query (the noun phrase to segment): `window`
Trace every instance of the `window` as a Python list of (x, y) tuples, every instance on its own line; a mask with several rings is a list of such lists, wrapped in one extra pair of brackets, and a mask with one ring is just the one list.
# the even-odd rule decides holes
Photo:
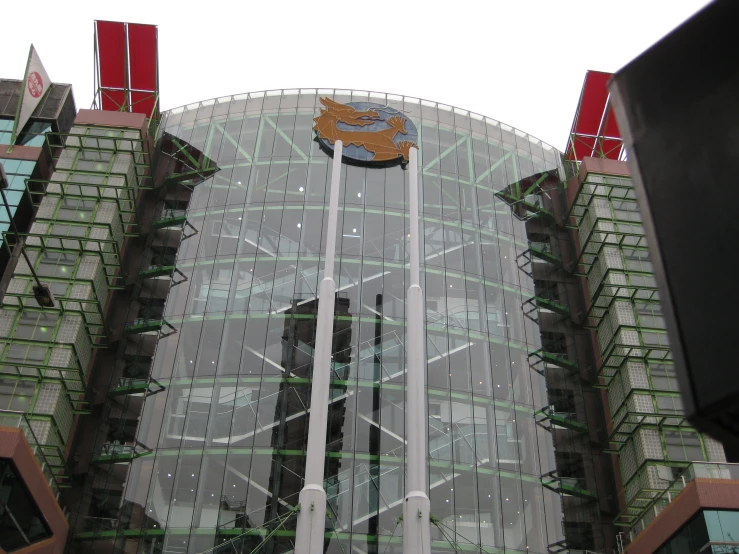
[[(36, 162), (6, 159), (1, 159), (8, 179), (8, 188), (5, 192), (5, 198), (7, 202), (7, 208), (0, 202), (0, 233), (10, 230), (10, 218), (15, 216), (16, 211), (21, 202), (26, 190), (25, 182), (31, 175), (35, 167)], [(0, 120), (0, 144), (3, 144), (3, 122), (6, 120)], [(0, 234), (0, 247), (4, 239)], [(6, 134), (9, 138), (10, 131)]]
[(23, 311), (20, 315), (14, 334), (14, 338), (28, 340), (50, 340), (56, 326), (58, 319), (58, 315), (54, 313), (29, 311)]
[(661, 307), (659, 303), (645, 302), (636, 302), (635, 307), (639, 317), (640, 326), (660, 329), (664, 329), (666, 328), (664, 319), (661, 312)]
[(652, 272), (653, 268), (649, 258), (648, 250), (644, 249), (624, 249), (623, 251), (627, 269), (632, 271), (647, 272)]
[(40, 261), (37, 266), (37, 273), (42, 276), (47, 277), (55, 277), (71, 279), (73, 276), (74, 269), (78, 259), (77, 254), (62, 253), (56, 252), (43, 252), (40, 256)]
[(33, 122), (29, 125), (27, 124), (23, 133), (21, 133), (15, 143), (19, 145), (38, 147), (42, 147), (44, 145), (46, 133), (51, 131), (52, 127), (50, 122)]
[(12, 344), (5, 355), (5, 365), (24, 363), (38, 365), (44, 361), (47, 353), (47, 348), (39, 346), (34, 346), (26, 344)]
[(55, 223), (52, 228), (51, 234), (59, 236), (80, 237), (85, 237), (88, 227), (87, 226), (71, 225), (64, 223)]
[(668, 457), (671, 461), (681, 460), (686, 461), (702, 461), (705, 459), (699, 435), (695, 432), (689, 431), (664, 431), (663, 435)]
[[(45, 134), (51, 130), (51, 123), (47, 122), (30, 122), (24, 127), (25, 131), (20, 133), (14, 142), (18, 145), (40, 147), (44, 146)], [(11, 137), (14, 121), (11, 119), (0, 119), (0, 144), (9, 145), (11, 141)]]
[(682, 415), (684, 412), (681, 400), (679, 396), (671, 397), (673, 396), (659, 396), (656, 398), (659, 411), (662, 414), (667, 414)]
[(79, 171), (103, 172), (107, 171), (112, 159), (112, 153), (103, 151), (91, 150), (85, 150), (81, 151), (76, 164), (75, 169)]
[(650, 363), (649, 368), (650, 375), (652, 380), (653, 388), (662, 391), (679, 391), (674, 366), (662, 364), (654, 364)]
[(13, 379), (0, 379), (0, 410), (6, 410), (24, 412), (28, 410), (36, 389), (36, 383), (32, 381), (24, 381)]
[(57, 219), (76, 222), (89, 222), (92, 218), (92, 213), (97, 204), (96, 200), (69, 198), (64, 197), (62, 201), (57, 213)]
[[(53, 225), (48, 235), (64, 237), (84, 237), (87, 233), (88, 227), (84, 226), (57, 223)], [(61, 248), (63, 247), (76, 249), (80, 247), (80, 242), (75, 240), (69, 241), (65, 241), (50, 237), (47, 237), (45, 241), (47, 247), (54, 248)]]
[(0, 537), (0, 546), (4, 551), (8, 552), (18, 549), (47, 538), (52, 535), (32, 497), (17, 472), (11, 461), (0, 459), (0, 489), (2, 493), (0, 497), (0, 528), (4, 529)]
[(11, 119), (0, 119), (0, 144), (6, 145), (10, 144), (11, 135), (14, 121)]

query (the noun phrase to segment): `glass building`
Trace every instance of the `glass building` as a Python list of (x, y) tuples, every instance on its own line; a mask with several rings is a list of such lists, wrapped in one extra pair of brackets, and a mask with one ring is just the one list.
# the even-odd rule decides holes
[[(32, 223), (19, 233), (27, 259), (12, 251), (0, 308), (1, 460), (32, 495), (25, 512), (30, 519), (12, 526), (30, 549), (47, 540), (71, 553), (294, 553), (300, 520), (314, 512), (300, 498), (322, 466), (327, 515), (315, 518), (324, 553), (399, 554), (408, 535), (408, 494), (418, 489), (411, 456), (414, 435), (424, 440), (432, 552), (608, 552), (618, 544), (616, 523), (631, 531), (629, 538), (661, 515), (665, 494), (678, 489), (693, 461), (713, 464), (727, 461), (720, 443), (694, 431), (683, 418), (660, 307), (628, 170), (622, 161), (587, 156), (572, 162), (548, 145), (499, 122), (463, 110), (413, 98), (357, 91), (304, 89), (251, 93), (201, 102), (148, 118), (143, 114), (84, 109), (67, 128), (47, 133), (42, 149), (51, 166), (46, 177), (26, 179), (26, 199), (36, 209)], [(389, 113), (386, 124), (408, 131), (393, 142), (418, 137), (408, 163), (367, 163), (371, 150), (349, 141), (341, 160), (315, 136), (326, 105)], [(411, 409), (412, 349), (409, 297), (414, 251), (419, 252), (425, 345), (423, 409)], [(325, 452), (309, 457), (308, 439), (323, 410), (312, 410), (315, 371), (329, 375)], [(319, 320), (331, 228), (335, 239), (333, 319)], [(39, 277), (54, 294), (54, 307), (40, 307), (32, 288)], [(335, 229), (329, 226), (334, 175), (338, 176), (338, 215)], [(418, 181), (418, 228), (409, 196), (415, 174)], [(330, 328), (330, 353), (323, 358), (318, 338)], [(420, 426), (408, 423), (423, 411)]]
[[(325, 96), (341, 103), (371, 102), (399, 110), (418, 127), (422, 270), (427, 358), (428, 463), (433, 552), (544, 552), (562, 545), (567, 532), (583, 544), (602, 544), (591, 458), (583, 446), (585, 414), (575, 406), (577, 355), (563, 311), (569, 310), (563, 283), (535, 276), (541, 266), (556, 266), (560, 247), (547, 230), (564, 173), (560, 154), (549, 145), (499, 122), (453, 107), (406, 97), (363, 92), (312, 89), (252, 93), (202, 102), (163, 113), (159, 130), (158, 171), (149, 234), (128, 274), (138, 274), (136, 300), (131, 302), (104, 406), (98, 415), (93, 450), (75, 522), (74, 552), (172, 552), (239, 551), (292, 552), (295, 535), (295, 512), (304, 477), (319, 284), (323, 271), (331, 159), (315, 139), (314, 122)], [(401, 166), (369, 167), (342, 164), (335, 278), (337, 284), (324, 486), (328, 496), (325, 552), (401, 552), (404, 493), (406, 318), (409, 223), (406, 170)], [(547, 397), (547, 387), (558, 390), (555, 402)]]
[(160, 113), (156, 26), (96, 21), (96, 109), (75, 111), (70, 85), (53, 84), (18, 137), (11, 137), (22, 82), (0, 79), (0, 160), (7, 175), (0, 221), (0, 551), (139, 554), (329, 554), (504, 553), (591, 554), (721, 551), (730, 546), (739, 503), (739, 473), (730, 452), (686, 421), (641, 215), (606, 86), (610, 73), (587, 72), (565, 154), (519, 130), (471, 112), (421, 99), (367, 91), (301, 89), (255, 92), (209, 100)]

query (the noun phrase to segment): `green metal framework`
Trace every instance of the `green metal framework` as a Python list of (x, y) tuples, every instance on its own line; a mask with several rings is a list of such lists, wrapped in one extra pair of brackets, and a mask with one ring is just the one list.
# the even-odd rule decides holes
[[(557, 242), (554, 212), (548, 198), (553, 186), (561, 187), (560, 177), (550, 172), (536, 175), (528, 179), (519, 179), (517, 165), (512, 163), (516, 184), (512, 189), (495, 196), (509, 205), (518, 219), (534, 223), (541, 221), (554, 235), (546, 245), (532, 239), (527, 245), (522, 239), (500, 238), (526, 250), (529, 264), (546, 264), (559, 280), (565, 279)], [(176, 329), (187, 322), (172, 318), (142, 317), (132, 309), (124, 341), (128, 347), (120, 350), (119, 355), (126, 363), (123, 376), (113, 379), (109, 395), (123, 402), (154, 394), (157, 386), (147, 377), (154, 351), (142, 345), (147, 341), (157, 342), (163, 328)], [(499, 469), (482, 468), (474, 464), (461, 464), (448, 461), (430, 460), (431, 469), (450, 475), (460, 472), (475, 470), (492, 478), (503, 476), (510, 479), (523, 480), (530, 479), (562, 495), (563, 504), (574, 498), (568, 486), (572, 485), (572, 478), (583, 485), (576, 490), (583, 491), (576, 500), (588, 503), (586, 511), (591, 512), (597, 498), (592, 486), (586, 487), (580, 478), (569, 475), (561, 477), (555, 472), (549, 472), (539, 477), (531, 477)], [(213, 168), (203, 155), (180, 141), (167, 138), (165, 133), (162, 160), (171, 159), (175, 164), (167, 171), (163, 189), (183, 185), (190, 189), (213, 175)], [(574, 453), (585, 450), (583, 446), (587, 441), (581, 427), (584, 416), (581, 412), (567, 412), (568, 417), (562, 417), (562, 412), (547, 406), (536, 412), (517, 405), (514, 409), (522, 411), (521, 416), (535, 417), (552, 433), (560, 450)], [(459, 164), (473, 166), (474, 160), (471, 136), (466, 136), (431, 161), (423, 162), (422, 175), (438, 179), (438, 183), (429, 179), (428, 191), (438, 189), (440, 199), (460, 205), (462, 201), (443, 188), (444, 181), (452, 178), (440, 171), (442, 161), (455, 157), (456, 147), (466, 148), (466, 157), (459, 156)], [(98, 444), (95, 466), (108, 468), (129, 463), (138, 458), (148, 455), (149, 447), (144, 445), (129, 445), (121, 449), (106, 438)], [(558, 318), (557, 328), (567, 328), (571, 333), (567, 300), (535, 295), (522, 298), (529, 315), (536, 320), (556, 314)], [(549, 365), (545, 374), (568, 380), (569, 386), (579, 387), (578, 364), (575, 354), (563, 355), (537, 350), (531, 353), (531, 357)], [(171, 285), (177, 284), (174, 280), (179, 276), (183, 277), (186, 264), (150, 264), (144, 255), (135, 286), (143, 290), (148, 281), (172, 279)], [(142, 228), (153, 231), (182, 232), (181, 240), (185, 240), (189, 233), (198, 231), (181, 213), (165, 208), (150, 225), (142, 222)], [(218, 548), (224, 547), (228, 551), (241, 537), (294, 536), (294, 530), (261, 528), (248, 529), (245, 533), (242, 529), (217, 529), (217, 535), (233, 540), (227, 545), (221, 545), (210, 550), (221, 552)], [(125, 537), (164, 537), (164, 529), (142, 529), (133, 531), (103, 530), (77, 532), (75, 540), (111, 539)], [(487, 549), (461, 536), (461, 540), (435, 541), (433, 547), (446, 548), (451, 544), (455, 551), (486, 552), (499, 552), (494, 549)], [(352, 536), (378, 542), (381, 548), (390, 544), (400, 544), (400, 537), (373, 537), (347, 533), (336, 527), (325, 536), (343, 541)], [(489, 233), (497, 237), (497, 233), (466, 224), (424, 214), (426, 228), (455, 226), (461, 229), (477, 230), (482, 234)], [(467, 282), (500, 288), (520, 297), (520, 289), (482, 278), (467, 276)], [(485, 174), (476, 177), (452, 179), (480, 190), (490, 191), (490, 184), (484, 181)], [(401, 453), (379, 457), (368, 455), (361, 460), (393, 464), (402, 468), (403, 459)], [(460, 329), (458, 334), (468, 339), (508, 342), (504, 337), (498, 338)], [(304, 453), (291, 450), (274, 451), (267, 448), (249, 449), (265, 456), (282, 455), (298, 456)], [(491, 197), (487, 206), (479, 205), (500, 215), (508, 215), (506, 207)], [(244, 158), (233, 165), (261, 165), (275, 162), (261, 160), (244, 153)], [(275, 117), (263, 116), (259, 124), (259, 138), (265, 127), (270, 125), (279, 131)], [(290, 163), (310, 163), (307, 156), (300, 157), (299, 147), (282, 134), (298, 154)], [(447, 321), (442, 317), (437, 321), (429, 321), (429, 329), (441, 329), (447, 327)], [(274, 382), (306, 386), (310, 381), (296, 379), (279, 379)], [(188, 529), (168, 529), (167, 534), (172, 536), (187, 535), (194, 532)], [(453, 275), (455, 271), (426, 267), (426, 272)], [(203, 150), (208, 154), (214, 133), (211, 128)], [(402, 386), (383, 382), (382, 387), (388, 391), (395, 387), (402, 393)], [(229, 185), (219, 182), (216, 174), (212, 182), (214, 188)], [(571, 509), (568, 517), (583, 520), (593, 516), (573, 515)], [(347, 386), (347, 382), (335, 379), (333, 386)], [(271, 181), (257, 186), (269, 192)], [(362, 387), (378, 387), (378, 383), (360, 383)], [(233, 140), (222, 128), (223, 141)], [(452, 391), (451, 398), (468, 396)], [(340, 451), (329, 456), (351, 456)], [(485, 401), (473, 396), (473, 402), (482, 403)], [(431, 396), (442, 394), (438, 391), (429, 391)], [(290, 260), (290, 256), (280, 256), (279, 260)], [(126, 413), (126, 404), (122, 404), (120, 411)], [(500, 162), (504, 162), (511, 156), (507, 153)], [(229, 207), (212, 209), (228, 211)], [(258, 285), (251, 294), (258, 294)], [(170, 455), (163, 451), (156, 456)], [(282, 205), (274, 209), (286, 209)], [(234, 453), (240, 449), (230, 448)], [(201, 454), (209, 452), (207, 447)]]
[(135, 444), (119, 444), (112, 442), (103, 443), (100, 454), (96, 455), (91, 459), (90, 463), (95, 464), (117, 464), (123, 462), (130, 462), (140, 457), (152, 454), (152, 449), (136, 441)]
[[(37, 249), (42, 252), (47, 252), (76, 255), (80, 258), (92, 254), (98, 256), (101, 262), (108, 285), (112, 289), (124, 287), (121, 263), (120, 242), (114, 239), (103, 239), (91, 237), (77, 238), (64, 235), (57, 235), (53, 233), (38, 233), (28, 232), (18, 234), (23, 238), (28, 249)], [(10, 244), (11, 249), (16, 244)]]
[[(142, 176), (146, 179), (156, 171), (164, 175), (156, 189), (147, 186), (136, 200), (156, 205), (145, 221), (134, 214), (128, 227), (137, 231), (132, 238), (141, 244), (141, 255), (137, 258), (138, 264), (127, 269), (135, 279), (130, 284), (130, 303), (121, 337), (116, 348), (116, 357), (123, 362), (112, 371), (107, 392), (108, 401), (103, 406), (93, 455), (90, 461), (96, 479), (87, 481), (83, 494), (84, 501), (99, 506), (100, 517), (79, 518), (76, 523), (77, 531), (73, 537), (78, 541), (105, 539), (110, 534), (104, 528), (119, 515), (108, 511), (108, 498), (123, 487), (120, 469), (140, 458), (152, 455), (155, 451), (132, 436), (144, 399), (166, 390), (166, 386), (150, 376), (151, 366), (158, 341), (177, 332), (177, 327), (163, 317), (162, 306), (170, 288), (189, 280), (175, 265), (176, 248), (169, 258), (156, 252), (166, 244), (180, 244), (199, 232), (189, 221), (185, 210), (171, 208), (172, 203), (182, 202), (182, 193), (187, 200), (194, 187), (217, 172), (219, 168), (197, 150), (182, 142), (177, 143), (166, 136), (160, 139), (153, 167), (144, 169)], [(89, 528), (92, 522), (95, 531), (79, 530)], [(152, 529), (153, 536), (158, 536), (159, 529)]]
[[(107, 336), (101, 303), (94, 299), (75, 298), (73, 288), (66, 281), (46, 278), (45, 281), (53, 286), (62, 285), (65, 293), (58, 294), (58, 290), (54, 292), (55, 307), (44, 309), (48, 311), (56, 309), (61, 315), (72, 314), (82, 317), (90, 341), (94, 347), (102, 347), (107, 346)], [(20, 311), (38, 309), (33, 292), (33, 281), (28, 280), (25, 290), (19, 291), (7, 291), (6, 298), (14, 298), (13, 303)], [(93, 282), (88, 280), (88, 285), (92, 290)]]
[[(91, 400), (87, 392), (88, 371), (94, 348), (108, 346), (108, 335), (104, 319), (109, 292), (124, 287), (126, 277), (120, 264), (124, 239), (139, 232), (135, 203), (140, 192), (151, 187), (149, 145), (139, 130), (82, 125), (64, 134), (47, 133), (44, 147), (53, 162), (54, 172), (48, 180), (26, 180), (26, 187), (37, 210), (35, 221), (29, 231), (6, 243), (11, 252), (18, 248), (24, 248), (35, 271), (54, 293), (54, 306), (42, 309), (34, 299), (32, 273), (23, 260), (19, 261), (8, 287), (0, 314), (3, 327), (0, 342), (0, 364), (3, 379), (32, 385), (34, 392), (24, 413), (15, 414), (17, 426), (23, 429), (54, 491), (70, 486), (65, 456), (75, 414), (91, 413)], [(4, 414), (3, 423), (10, 422)]]
[(550, 432), (553, 427), (561, 427), (576, 431), (583, 434), (588, 433), (587, 425), (577, 420), (577, 412), (562, 412), (556, 411), (552, 406), (548, 406), (535, 412), (535, 417), (540, 416), (535, 422)]
[[(135, 235), (139, 231), (136, 219), (136, 206), (138, 191), (153, 189), (151, 146), (148, 138), (142, 137), (139, 130), (86, 125), (82, 127), (73, 127), (69, 133), (47, 133), (45, 149), (50, 155), (56, 169), (65, 171), (61, 176), (44, 181), (28, 181), (28, 188), (31, 195), (40, 201), (45, 196), (82, 197), (116, 202), (122, 227), (126, 234)], [(132, 164), (108, 163), (120, 155), (131, 156)], [(79, 160), (93, 162), (81, 166)], [(93, 159), (87, 159), (92, 153)]]
[[(53, 352), (48, 352), (40, 362), (23, 361), (21, 365), (8, 363), (7, 359), (2, 362), (3, 379), (12, 378), (22, 380), (32, 380), (38, 383), (44, 383), (59, 384), (72, 406), (72, 413), (77, 414), (89, 413), (89, 400), (85, 386), (85, 375), (81, 368), (81, 364), (74, 347), (70, 349), (59, 349), (53, 354), (59, 354), (60, 350), (71, 358), (70, 365), (63, 367), (52, 365), (49, 359)], [(36, 342), (24, 341), (13, 341), (6, 344), (11, 348), (15, 346), (24, 347), (44, 347), (47, 345), (41, 341)]]
[(538, 243), (534, 241), (530, 241), (528, 248), (518, 256), (517, 260), (519, 268), (529, 276), (533, 276), (532, 265), (536, 261), (540, 261), (551, 264), (558, 268), (563, 268), (563, 263), (560, 257), (552, 251), (552, 246), (548, 243)]
[[(592, 548), (592, 544), (583, 543), (582, 526), (597, 525), (599, 518), (597, 503), (598, 496), (594, 489), (593, 468), (590, 461), (590, 441), (583, 408), (577, 402), (562, 408), (562, 400), (557, 398), (554, 391), (563, 389), (572, 391), (576, 397), (582, 395), (580, 371), (577, 355), (571, 346), (555, 351), (549, 349), (555, 347), (545, 341), (541, 348), (528, 353), (529, 368), (545, 378), (550, 389), (549, 405), (541, 408), (534, 413), (535, 423), (551, 433), (558, 457), (557, 469), (541, 475), (541, 485), (561, 495), (565, 517), (564, 525), (569, 527), (565, 540), (549, 545), (550, 553), (580, 548)], [(516, 259), (518, 267), (533, 279), (537, 289), (541, 284), (541, 292), (523, 300), (521, 307), (524, 315), (539, 325), (543, 333), (566, 337), (572, 333), (574, 325), (565, 286), (573, 277), (563, 263), (561, 251), (565, 248), (564, 227), (555, 215), (557, 208), (556, 202), (563, 193), (563, 177), (545, 172), (523, 179), (494, 194), (510, 207), (514, 216), (526, 222), (529, 233), (528, 247)], [(582, 462), (572, 465), (568, 461), (582, 456)]]
[(692, 461), (682, 454), (675, 438), (689, 437), (690, 452), (704, 460), (719, 456), (707, 438), (696, 433), (684, 418), (674, 375), (670, 348), (660, 311), (657, 287), (648, 257), (648, 249), (631, 180), (625, 176), (588, 174), (577, 192), (568, 217), (580, 240), (580, 256), (577, 261), (578, 275), (587, 280), (592, 305), (582, 319), (596, 333), (600, 349), (599, 386), (608, 392), (612, 423), (607, 452), (619, 455), (627, 507), (616, 519), (615, 524), (630, 527), (668, 482), (661, 474), (677, 471)]
[(66, 514), (66, 506), (61, 500), (60, 493), (62, 489), (71, 488), (70, 477), (64, 455), (63, 448), (55, 444), (48, 444), (48, 440), (42, 441), (38, 439), (34, 427), (39, 428), (39, 424), (49, 426), (51, 432), (58, 444), (62, 444), (60, 434), (52, 418), (16, 412), (0, 410), (0, 426), (18, 428), (22, 430), (39, 464), (49, 486)]
[(555, 190), (558, 183), (557, 176), (549, 172), (542, 172), (515, 182), (505, 189), (494, 194), (509, 206), (516, 217), (523, 221), (536, 217), (541, 217), (551, 224), (555, 219), (552, 210), (545, 208), (543, 197)]

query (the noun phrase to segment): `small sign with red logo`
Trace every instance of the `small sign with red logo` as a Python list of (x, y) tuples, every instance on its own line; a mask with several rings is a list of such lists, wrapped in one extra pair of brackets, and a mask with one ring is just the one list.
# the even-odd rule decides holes
[(32, 45), (30, 51), (25, 74), (26, 90), (21, 89), (22, 95), (19, 101), (18, 114), (14, 123), (11, 142), (8, 148), (8, 152), (12, 151), (13, 146), (18, 135), (22, 132), (35, 110), (41, 102), (47, 88), (51, 88), (51, 81), (39, 58), (38, 54)]
[(42, 78), (37, 71), (31, 71), (28, 76), (27, 83), (27, 87), (29, 92), (33, 98), (39, 98), (43, 93), (44, 87), (44, 83)]

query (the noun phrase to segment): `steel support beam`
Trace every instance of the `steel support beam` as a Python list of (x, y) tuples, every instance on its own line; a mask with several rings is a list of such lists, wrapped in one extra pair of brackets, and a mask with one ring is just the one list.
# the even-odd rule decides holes
[(408, 169), (409, 182), (408, 201), (410, 216), (410, 284), (407, 294), (407, 341), (406, 346), (407, 366), (406, 431), (406, 452), (405, 501), (403, 507), (403, 554), (430, 554), (430, 501), (428, 495), (427, 462), (427, 426), (425, 385), (426, 367), (424, 320), (424, 298), (420, 283), (420, 260), (419, 205), (417, 148), (413, 146), (410, 150)]
[(300, 509), (297, 522), (295, 545), (295, 554), (323, 554), (326, 512), (326, 493), (323, 486), (324, 477), (331, 369), (331, 362), (336, 284), (334, 280), (334, 269), (341, 167), (343, 144), (338, 139), (334, 146), (330, 192), (330, 198), (325, 257), (324, 276), (319, 288), (319, 300), (312, 380), (311, 399), (304, 487), (299, 494)]

